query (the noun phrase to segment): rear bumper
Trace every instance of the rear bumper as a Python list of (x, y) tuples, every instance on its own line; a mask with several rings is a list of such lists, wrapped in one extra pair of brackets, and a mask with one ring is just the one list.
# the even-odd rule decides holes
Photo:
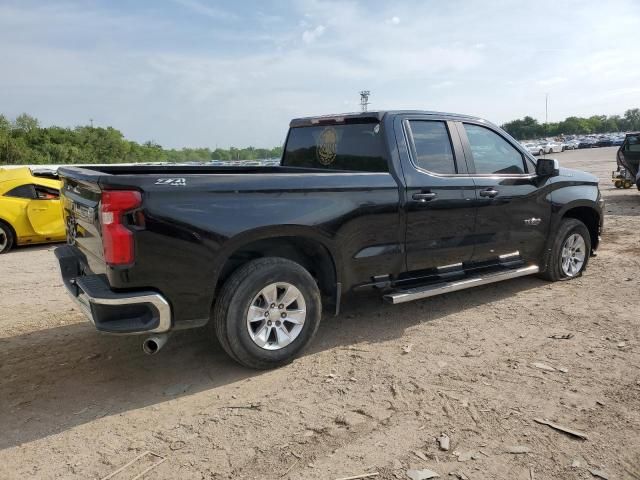
[(161, 294), (151, 291), (123, 292), (116, 292), (111, 289), (105, 276), (92, 274), (87, 268), (82, 255), (76, 247), (67, 245), (55, 248), (55, 254), (59, 262), (63, 281), (68, 293), (98, 330), (104, 332), (115, 334), (163, 333), (169, 331), (172, 325), (172, 316), (170, 304)]

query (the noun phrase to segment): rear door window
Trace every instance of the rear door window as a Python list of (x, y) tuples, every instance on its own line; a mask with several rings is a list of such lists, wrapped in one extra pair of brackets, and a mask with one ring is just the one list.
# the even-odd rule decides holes
[(30, 199), (36, 199), (36, 194), (35, 189), (33, 184), (27, 184), (16, 187), (5, 193), (5, 196), (17, 198)]
[(453, 174), (457, 173), (455, 161), (448, 130), (446, 124), (441, 121), (434, 121), (412, 120), (409, 121), (414, 150), (414, 154), (416, 166), (427, 171), (440, 174)]
[(487, 128), (481, 126), (463, 123), (467, 135), (477, 175), (478, 174), (524, 174), (526, 171), (523, 156), (518, 150), (498, 134)]
[(379, 123), (361, 123), (340, 125), (295, 127), (290, 130), (282, 160), (283, 166), (345, 171), (388, 172), (388, 163), (384, 140)]

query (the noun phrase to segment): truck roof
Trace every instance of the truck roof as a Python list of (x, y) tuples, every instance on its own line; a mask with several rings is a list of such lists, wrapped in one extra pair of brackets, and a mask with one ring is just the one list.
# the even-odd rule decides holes
[(466, 119), (481, 120), (480, 118), (468, 115), (434, 111), (412, 110), (378, 110), (380, 111), (355, 112), (297, 118), (290, 121), (290, 127), (298, 127), (324, 124), (347, 123), (365, 123), (381, 121), (384, 116), (388, 114), (393, 115), (406, 114), (423, 115), (444, 116), (453, 118)]

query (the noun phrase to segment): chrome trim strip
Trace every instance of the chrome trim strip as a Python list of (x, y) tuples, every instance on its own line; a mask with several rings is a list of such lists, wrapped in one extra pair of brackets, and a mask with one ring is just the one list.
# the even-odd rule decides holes
[(450, 264), (437, 267), (437, 271), (442, 272), (440, 271), (451, 270), (462, 269), (463, 264), (464, 263), (460, 262), (458, 263)]
[(530, 266), (508, 271), (494, 273), (479, 277), (475, 277), (457, 281), (440, 283), (423, 287), (418, 287), (384, 295), (384, 300), (392, 304), (397, 304), (425, 298), (487, 284), (509, 279), (538, 273), (540, 269), (537, 265)]
[(520, 253), (519, 251), (515, 251), (515, 252), (508, 253), (500, 255), (499, 256), (499, 260), (502, 261), (513, 259), (516, 259), (520, 257)]
[(156, 333), (163, 333), (168, 332), (171, 328), (171, 309), (169, 304), (162, 295), (152, 292), (145, 292), (128, 297), (124, 296), (119, 298), (103, 298), (93, 297), (83, 291), (78, 296), (74, 296), (72, 292), (67, 289), (70, 296), (78, 305), (83, 313), (87, 316), (91, 323), (95, 326), (91, 308), (91, 304), (111, 305), (112, 306), (138, 304), (143, 304), (147, 303), (152, 305), (157, 309), (159, 317), (159, 323), (157, 327), (151, 330), (144, 330), (137, 332), (128, 332), (124, 333), (108, 332), (118, 335), (128, 335)]

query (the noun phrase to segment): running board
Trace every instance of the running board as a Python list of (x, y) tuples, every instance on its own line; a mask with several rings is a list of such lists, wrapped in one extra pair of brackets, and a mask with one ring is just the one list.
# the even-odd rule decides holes
[(478, 286), (505, 280), (534, 274), (539, 272), (539, 267), (533, 264), (532, 266), (486, 274), (457, 281), (445, 282), (403, 290), (399, 290), (383, 295), (384, 300), (392, 304), (397, 304), (425, 298)]

